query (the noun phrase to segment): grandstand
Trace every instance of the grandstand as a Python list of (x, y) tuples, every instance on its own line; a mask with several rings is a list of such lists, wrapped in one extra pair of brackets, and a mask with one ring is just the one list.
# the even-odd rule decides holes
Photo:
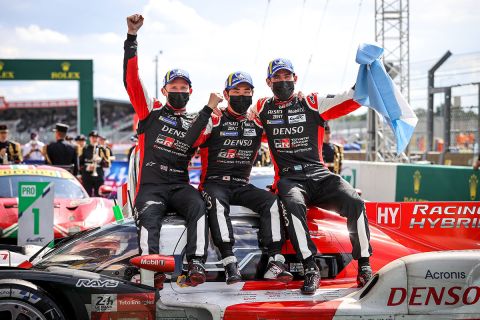
[[(77, 113), (78, 99), (45, 100), (23, 101), (8, 101), (4, 97), (0, 97), (0, 119), (9, 126), (10, 132), (10, 136), (15, 140), (21, 143), (26, 143), (30, 138), (29, 134), (33, 131), (38, 132), (43, 140), (49, 141), (53, 138), (51, 132), (56, 123), (60, 122), (68, 124), (70, 128), (69, 134), (73, 136), (77, 134)], [(101, 134), (106, 136), (109, 140), (116, 143), (128, 141), (133, 131), (133, 118), (134, 112), (130, 102), (126, 101), (110, 99), (98, 98), (94, 100), (94, 126)]]

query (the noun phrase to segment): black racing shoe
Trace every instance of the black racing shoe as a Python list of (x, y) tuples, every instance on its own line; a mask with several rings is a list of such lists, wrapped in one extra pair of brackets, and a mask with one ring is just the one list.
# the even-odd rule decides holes
[(364, 265), (359, 267), (359, 271), (357, 277), (357, 285), (360, 289), (362, 287), (372, 278), (373, 274), (370, 265)]
[(238, 266), (237, 262), (231, 262), (224, 266), (225, 272), (225, 276), (227, 285), (233, 284), (241, 281), (242, 279)]
[(321, 278), (320, 271), (316, 268), (307, 268), (309, 269), (305, 269), (304, 282), (303, 286), (301, 288), (301, 293), (307, 295), (313, 295), (316, 291), (317, 289), (320, 285)]
[(206, 281), (205, 268), (205, 267), (202, 261), (197, 259), (191, 259), (188, 264), (188, 268), (187, 281), (188, 285), (193, 287), (203, 283)]
[(270, 280), (276, 280), (284, 283), (288, 283), (292, 281), (293, 277), (291, 273), (286, 270), (285, 264), (281, 261), (271, 258), (268, 263), (267, 269), (264, 275), (264, 278)]

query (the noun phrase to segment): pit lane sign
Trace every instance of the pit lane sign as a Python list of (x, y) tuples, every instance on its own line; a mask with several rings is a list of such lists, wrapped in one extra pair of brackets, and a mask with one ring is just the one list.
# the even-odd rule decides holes
[(54, 238), (53, 228), (54, 218), (54, 187), (53, 183), (47, 182), (20, 182), (18, 193), (19, 198), (18, 213), (18, 235), (17, 240), (19, 246), (28, 245), (35, 245), (44, 246)]

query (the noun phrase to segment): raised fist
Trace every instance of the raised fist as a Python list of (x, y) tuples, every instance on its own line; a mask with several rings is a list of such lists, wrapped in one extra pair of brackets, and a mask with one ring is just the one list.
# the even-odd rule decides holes
[(210, 96), (209, 100), (207, 105), (213, 110), (215, 110), (217, 107), (219, 103), (223, 101), (223, 98), (220, 93), (211, 93)]
[(213, 114), (215, 114), (215, 115), (220, 117), (221, 116), (222, 116), (223, 111), (227, 109), (227, 106), (218, 106), (217, 108), (213, 110)]
[(248, 110), (246, 115), (248, 120), (254, 121), (252, 120), (254, 120), (258, 117), (256, 111), (255, 112), (256, 105), (254, 104), (251, 106), (250, 106)]
[(297, 95), (297, 97), (300, 101), (304, 100), (305, 96), (302, 91), (299, 91)]
[(144, 19), (142, 15), (138, 14), (135, 14), (127, 17), (128, 34), (135, 35), (137, 34), (138, 30), (142, 27)]

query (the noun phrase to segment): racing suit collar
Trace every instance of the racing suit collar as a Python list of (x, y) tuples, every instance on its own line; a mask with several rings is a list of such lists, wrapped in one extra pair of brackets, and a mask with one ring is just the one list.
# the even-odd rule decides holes
[(165, 109), (174, 115), (176, 116), (180, 116), (185, 115), (186, 111), (186, 107), (181, 109), (174, 109), (167, 101), (166, 106), (167, 108)]
[(273, 97), (273, 100), (275, 107), (284, 108), (288, 107), (295, 104), (297, 101), (297, 95), (294, 93), (289, 99), (285, 101), (281, 101)]
[(246, 117), (242, 115), (238, 115), (234, 114), (227, 109), (222, 113), (227, 117), (231, 119), (233, 119), (237, 121), (245, 121), (247, 119)]

